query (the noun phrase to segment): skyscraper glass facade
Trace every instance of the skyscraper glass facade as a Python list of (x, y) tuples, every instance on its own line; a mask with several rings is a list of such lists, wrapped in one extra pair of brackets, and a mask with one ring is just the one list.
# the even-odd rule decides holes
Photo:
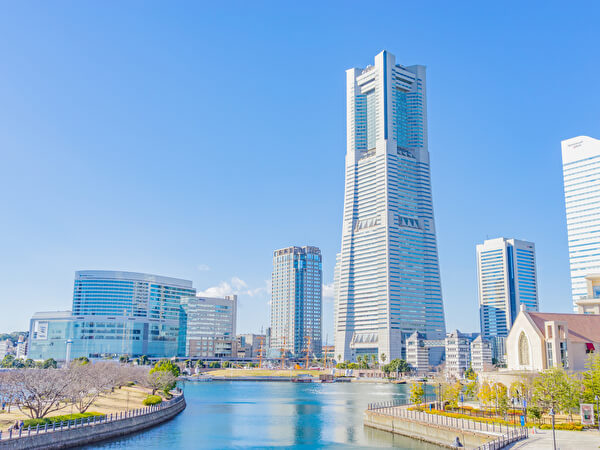
[(290, 247), (274, 251), (273, 259), (272, 289), (271, 312), (271, 336), (270, 347), (276, 349), (283, 349), (295, 356), (302, 356), (307, 348), (310, 336), (310, 354), (319, 355), (322, 350), (322, 259), (320, 250), (315, 247), (306, 246), (302, 247)]
[[(600, 140), (585, 136), (579, 136), (562, 142), (562, 155), (567, 226), (573, 303), (588, 296), (586, 276), (600, 274)], [(576, 304), (573, 309), (577, 310)]]
[(486, 241), (482, 244), (477, 245), (477, 257), (481, 332), (484, 337), (506, 337), (522, 305), (529, 311), (538, 311), (538, 301), (537, 280), (535, 256), (535, 247), (533, 243), (514, 239), (498, 238)]
[[(347, 70), (347, 143), (345, 192), (341, 250), (337, 258), (335, 274), (335, 354), (345, 360), (353, 360), (359, 354), (385, 354), (388, 360), (405, 356), (405, 339), (415, 331), (424, 332), (428, 339), (444, 339), (445, 326), (432, 199), (427, 134), (426, 78), (424, 66), (404, 66), (396, 64), (394, 56), (385, 51), (375, 56), (375, 64), (364, 69)], [(442, 356), (442, 350), (430, 352), (431, 364), (437, 364)]]

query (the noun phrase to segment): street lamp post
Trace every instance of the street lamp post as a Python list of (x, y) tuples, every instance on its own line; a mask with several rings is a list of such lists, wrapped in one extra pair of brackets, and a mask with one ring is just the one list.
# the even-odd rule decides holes
[(595, 397), (596, 402), (596, 406), (598, 423), (598, 428), (600, 432), (600, 398), (597, 394)]
[(552, 426), (553, 444), (553, 449), (556, 450), (556, 446), (555, 429), (555, 414), (553, 406), (550, 410), (550, 414), (552, 421)]

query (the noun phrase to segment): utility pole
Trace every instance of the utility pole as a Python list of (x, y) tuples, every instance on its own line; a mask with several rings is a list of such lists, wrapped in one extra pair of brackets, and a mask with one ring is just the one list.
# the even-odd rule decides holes
[(554, 408), (553, 406), (550, 410), (550, 414), (552, 421), (552, 427), (553, 445), (553, 449), (555, 450), (557, 449), (556, 445), (555, 428), (555, 413)]

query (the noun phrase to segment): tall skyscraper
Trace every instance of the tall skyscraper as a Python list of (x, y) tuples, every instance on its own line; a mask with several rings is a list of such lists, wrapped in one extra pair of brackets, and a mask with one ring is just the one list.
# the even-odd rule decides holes
[(576, 311), (575, 301), (588, 296), (586, 276), (600, 274), (600, 140), (585, 136), (579, 136), (562, 142), (562, 154), (565, 198), (571, 277), (572, 299)]
[(495, 239), (486, 240), (483, 244), (478, 244), (476, 248), (477, 257), (481, 332), (484, 338), (500, 336), (506, 337), (520, 310), (520, 305), (524, 305), (527, 311), (538, 311), (538, 297), (535, 255), (535, 245), (530, 242), (500, 237)]
[[(360, 354), (385, 355), (387, 361), (406, 356), (405, 341), (415, 330), (424, 333), (428, 339), (445, 339), (445, 325), (431, 190), (427, 130), (426, 85), (425, 66), (403, 66), (395, 63), (395, 57), (385, 50), (375, 57), (375, 64), (364, 69), (347, 70), (347, 143), (344, 208), (341, 247), (335, 272), (335, 355), (345, 360), (353, 360)], [(429, 352), (431, 365), (440, 362), (443, 351)]]
[(322, 323), (322, 257), (319, 248), (310, 246), (298, 247), (293, 246), (275, 251), (273, 257), (271, 315), (271, 334), (270, 343), (271, 351), (283, 349), (295, 356), (302, 356), (307, 347), (310, 336), (310, 354), (320, 355), (322, 348)]

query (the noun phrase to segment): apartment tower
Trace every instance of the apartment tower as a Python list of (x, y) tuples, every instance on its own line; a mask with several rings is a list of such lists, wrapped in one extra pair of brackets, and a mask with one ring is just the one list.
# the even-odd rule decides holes
[(294, 356), (304, 356), (307, 349), (311, 356), (321, 354), (322, 348), (322, 258), (320, 249), (312, 246), (298, 247), (295, 246), (276, 250), (273, 255), (272, 291), (271, 308), (271, 330), (270, 343), (271, 351), (279, 351), (283, 348), (285, 353)]
[[(424, 333), (428, 339), (445, 339), (445, 326), (431, 189), (427, 131), (426, 79), (424, 66), (403, 66), (395, 63), (395, 56), (384, 50), (376, 56), (374, 65), (362, 69), (347, 70), (347, 148), (345, 165), (345, 191), (341, 248), (337, 258), (335, 273), (335, 355), (343, 360), (354, 360), (359, 354), (375, 354), (388, 360), (406, 356), (405, 340), (415, 331)], [(430, 362), (435, 365), (440, 361), (443, 351), (430, 352)]]

